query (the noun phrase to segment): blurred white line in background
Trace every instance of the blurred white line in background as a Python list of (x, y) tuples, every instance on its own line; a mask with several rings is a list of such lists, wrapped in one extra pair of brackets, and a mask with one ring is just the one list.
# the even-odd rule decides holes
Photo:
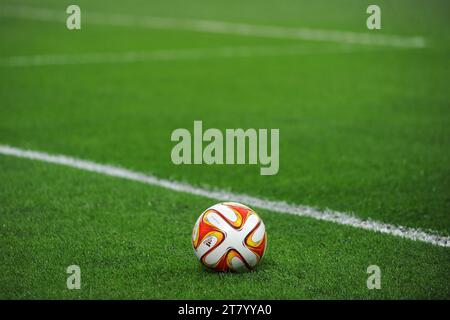
[(345, 46), (316, 48), (308, 46), (289, 46), (267, 47), (260, 46), (248, 47), (225, 47), (158, 50), (143, 52), (111, 52), (72, 54), (33, 55), (25, 56), (0, 57), (0, 67), (16, 67), (39, 66), (64, 65), (89, 64), (122, 63), (131, 63), (149, 61), (195, 60), (200, 59), (229, 58), (263, 57), (297, 55), (324, 54), (330, 54), (351, 53), (357, 51), (354, 47)]
[[(420, 36), (403, 36), (397, 35), (365, 33), (348, 31), (328, 30), (305, 28), (258, 25), (208, 20), (154, 17), (146, 16), (135, 16), (122, 14), (83, 12), (83, 25), (95, 24), (102, 25), (137, 27), (159, 29), (180, 30), (211, 33), (230, 34), (243, 36), (256, 37), (291, 39), (310, 41), (332, 42), (350, 44), (358, 44), (374, 46), (384, 46), (410, 48), (422, 48), (426, 46), (426, 42), (424, 38)], [(47, 8), (43, 8), (24, 6), (10, 6), (4, 5), (0, 7), (0, 16), (46, 21), (59, 22), (64, 23), (67, 16), (64, 10), (56, 10)]]
[(3, 145), (0, 145), (0, 154), (61, 165), (110, 176), (117, 177), (163, 188), (170, 190), (208, 198), (218, 201), (227, 201), (240, 202), (255, 207), (278, 213), (283, 213), (326, 221), (357, 228), (395, 236), (416, 241), (423, 242), (442, 247), (450, 247), (450, 237), (438, 234), (437, 232), (431, 230), (427, 231), (408, 227), (393, 225), (368, 219), (364, 220), (353, 215), (330, 210), (320, 210), (308, 206), (291, 204), (281, 201), (274, 201), (222, 190), (209, 189), (197, 187), (189, 184), (163, 179), (150, 175), (118, 167), (93, 162), (62, 155), (52, 155), (44, 152), (27, 150)]

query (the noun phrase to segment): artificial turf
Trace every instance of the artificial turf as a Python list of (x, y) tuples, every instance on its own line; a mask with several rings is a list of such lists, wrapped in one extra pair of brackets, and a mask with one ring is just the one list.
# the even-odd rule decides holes
[[(369, 32), (365, 29), (366, 3), (347, 1), (341, 3), (286, 1), (282, 6), (270, 1), (213, 3), (199, 0), (187, 7), (179, 2), (137, 1), (123, 9), (123, 1), (78, 1), (86, 17), (81, 31), (68, 31), (63, 23), (33, 21), (0, 16), (0, 58), (21, 55), (140, 51), (241, 46), (282, 46), (300, 45), (318, 54), (261, 57), (210, 58), (198, 60), (150, 61), (126, 64), (99, 64), (29, 67), (0, 67), (0, 144), (70, 155), (116, 165), (199, 186), (214, 187), (271, 199), (342, 211), (388, 223), (433, 230), (450, 235), (450, 134), (448, 40), (450, 25), (444, 13), (449, 5), (444, 1), (395, 1), (380, 1), (384, 19), (382, 33), (425, 36), (428, 46), (422, 49), (402, 49), (354, 45), (345, 53), (328, 50), (338, 44), (128, 27), (89, 25), (89, 11), (192, 18), (250, 23)], [(429, 298), (450, 298), (449, 249), (319, 221), (258, 210), (267, 226), (269, 240), (267, 256), (257, 272), (243, 275), (215, 274), (204, 271), (193, 256), (189, 236), (197, 215), (214, 203), (205, 199), (62, 167), (0, 156), (0, 275), (0, 298)], [(280, 172), (274, 176), (259, 176), (259, 166), (176, 166), (170, 161), (171, 131), (180, 127), (192, 130), (193, 120), (202, 120), (205, 127), (224, 128), (280, 128)], [(65, 267), (78, 263), (82, 270), (82, 290), (67, 291)], [(368, 290), (366, 268), (371, 264), (382, 267), (382, 290)], [(56, 1), (41, 1), (40, 6), (61, 9), (64, 17), (65, 6)], [(32, 6), (33, 2), (17, 1)]]

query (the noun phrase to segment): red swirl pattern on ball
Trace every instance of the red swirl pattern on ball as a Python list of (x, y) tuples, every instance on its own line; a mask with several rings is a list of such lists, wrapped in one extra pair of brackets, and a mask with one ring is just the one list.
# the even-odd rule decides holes
[[(199, 250), (203, 253), (199, 257), (201, 262), (207, 267), (219, 271), (234, 271), (233, 260), (236, 267), (236, 263), (240, 268), (253, 269), (262, 258), (266, 247), (267, 234), (263, 228), (264, 235), (258, 235), (261, 239), (254, 241), (253, 237), (260, 227), (264, 228), (260, 219), (254, 211), (246, 206), (235, 203), (223, 203), (219, 205), (226, 206), (236, 214), (236, 219), (233, 221), (228, 218), (227, 215), (220, 211), (220, 206), (218, 211), (212, 207), (206, 210), (200, 217), (194, 229), (193, 246), (196, 251), (201, 243), (205, 242), (209, 247), (209, 243), (212, 243), (211, 238), (207, 239), (212, 236), (216, 238), (213, 245), (205, 251), (205, 245)], [(250, 216), (255, 215), (259, 221), (250, 231), (246, 230), (246, 234), (243, 240), (243, 245), (248, 251), (253, 253), (257, 261), (253, 267), (247, 262), (240, 250), (232, 247), (227, 248), (214, 265), (209, 265), (205, 260), (210, 253), (220, 246), (228, 235), (207, 220), (208, 216), (214, 213), (224, 221), (237, 232), (240, 232), (244, 227)], [(220, 253), (215, 252), (217, 258)], [(224, 246), (219, 250), (224, 250)], [(255, 217), (252, 222), (255, 223)], [(231, 233), (230, 229), (227, 231)]]

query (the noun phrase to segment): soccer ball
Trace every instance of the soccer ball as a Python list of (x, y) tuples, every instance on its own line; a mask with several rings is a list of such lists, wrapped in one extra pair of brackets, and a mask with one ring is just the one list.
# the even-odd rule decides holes
[(254, 269), (262, 259), (265, 251), (267, 241), (267, 237), (264, 224), (260, 217), (253, 210), (246, 206), (238, 203), (226, 202), (214, 205), (203, 212), (198, 219), (194, 227), (192, 235), (192, 242), (194, 249), (196, 255), (203, 265), (210, 269), (217, 271), (231, 271), (242, 272)]

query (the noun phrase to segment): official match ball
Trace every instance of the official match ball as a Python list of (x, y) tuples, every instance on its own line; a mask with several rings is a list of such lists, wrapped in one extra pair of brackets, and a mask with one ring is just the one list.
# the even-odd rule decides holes
[(264, 224), (260, 217), (250, 208), (239, 203), (229, 202), (214, 205), (203, 212), (198, 219), (194, 227), (192, 235), (192, 242), (195, 253), (201, 263), (210, 269), (223, 272), (230, 271), (243, 272), (255, 269), (262, 259), (266, 248), (267, 241), (267, 237)]

